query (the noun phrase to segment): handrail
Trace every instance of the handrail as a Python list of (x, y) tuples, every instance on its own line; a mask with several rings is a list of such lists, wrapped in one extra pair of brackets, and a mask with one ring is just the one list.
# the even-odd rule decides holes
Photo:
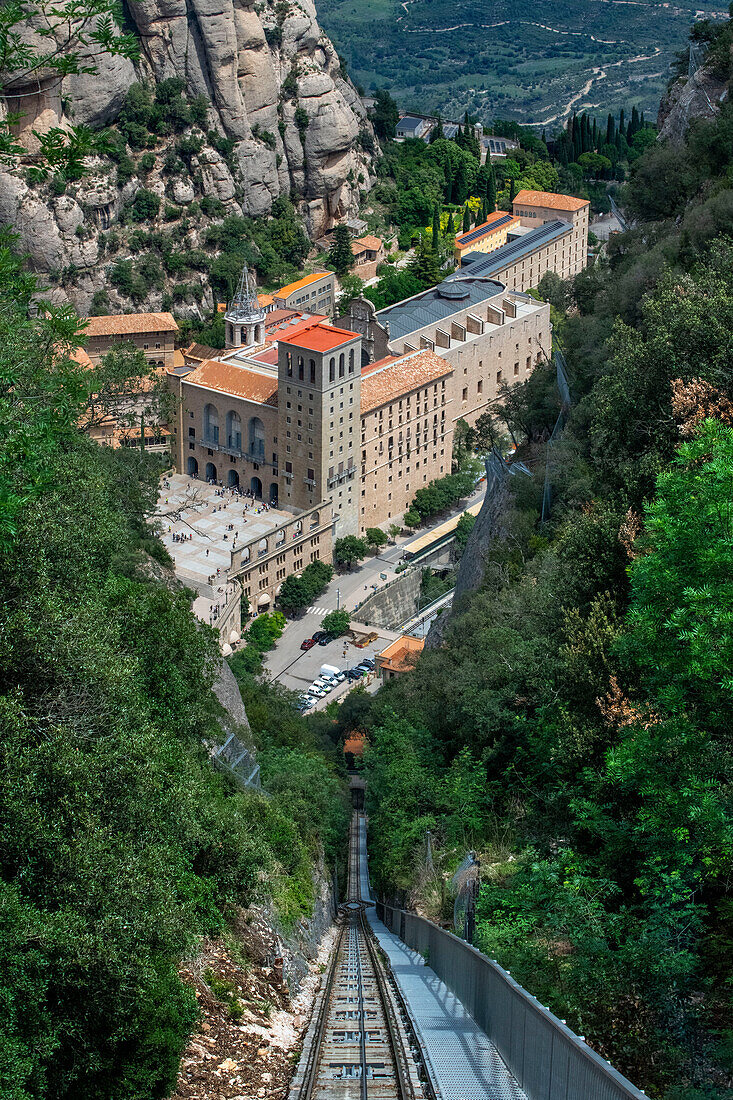
[(377, 914), (387, 927), (412, 949), (427, 955), (431, 967), (492, 1041), (529, 1100), (565, 1100), (569, 1096), (582, 1097), (586, 1100), (645, 1100), (645, 1095), (518, 983), (498, 963), (458, 937), (416, 914), (377, 902)]

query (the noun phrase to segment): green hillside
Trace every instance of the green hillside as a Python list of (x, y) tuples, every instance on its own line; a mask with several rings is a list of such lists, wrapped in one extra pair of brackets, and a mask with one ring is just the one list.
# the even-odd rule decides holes
[(665, 88), (675, 52), (684, 49), (690, 24), (701, 11), (710, 16), (719, 9), (705, 0), (699, 4), (620, 3), (613, 0), (570, 0), (562, 5), (553, 0), (409, 0), (320, 0), (318, 7), (321, 23), (347, 61), (351, 76), (367, 91), (387, 86), (402, 107), (429, 111), (440, 109), (445, 117), (460, 117), (467, 108), (487, 122), (497, 116), (527, 123), (550, 123), (571, 104), (576, 111), (592, 105), (601, 114), (633, 103), (653, 118)]

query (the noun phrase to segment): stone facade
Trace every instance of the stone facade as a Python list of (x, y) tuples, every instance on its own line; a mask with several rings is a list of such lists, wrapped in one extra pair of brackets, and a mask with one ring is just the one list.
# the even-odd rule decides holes
[(171, 369), (174, 365), (175, 338), (178, 331), (178, 326), (171, 314), (166, 312), (157, 314), (130, 314), (87, 318), (85, 332), (87, 338), (86, 351), (93, 365), (98, 365), (100, 360), (115, 344), (129, 342), (144, 353), (151, 366)]
[[(547, 270), (553, 270), (564, 279), (569, 279), (583, 270), (587, 262), (590, 202), (586, 200), (553, 193), (521, 190), (513, 201), (513, 214), (519, 217), (521, 225), (532, 228), (557, 220), (567, 222), (572, 228), (571, 234), (558, 243), (558, 252), (553, 245), (551, 253), (537, 264), (542, 268), (540, 276)], [(529, 282), (522, 290), (536, 284)], [(516, 285), (510, 281), (507, 285)]]
[[(389, 345), (393, 353), (404, 353), (421, 348), (431, 348), (453, 367), (449, 398), (450, 416), (454, 424), (460, 417), (471, 424), (499, 397), (503, 382), (511, 385), (524, 380), (532, 370), (551, 350), (550, 304), (538, 302), (526, 296), (504, 291), (503, 287), (490, 280), (469, 280), (474, 284), (483, 282), (487, 289), (483, 299), (465, 304), (457, 297), (453, 310), (439, 319), (422, 325), (402, 336), (390, 338)], [(414, 318), (419, 321), (423, 316), (422, 302), (429, 298), (432, 305), (442, 291), (440, 287), (414, 299)], [(379, 321), (389, 323), (391, 308), (376, 314)]]
[[(431, 352), (419, 352), (401, 359), (373, 365), (363, 376), (362, 391), (359, 521), (359, 532), (402, 517), (418, 489), (451, 472), (453, 422), (451, 416), (452, 368), (445, 360)], [(394, 383), (390, 385), (390, 375), (394, 376)]]

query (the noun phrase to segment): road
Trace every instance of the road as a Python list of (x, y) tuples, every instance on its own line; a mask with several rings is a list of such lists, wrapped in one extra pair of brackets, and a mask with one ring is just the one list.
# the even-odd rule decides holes
[[(361, 565), (349, 572), (336, 575), (321, 597), (298, 618), (289, 620), (277, 647), (265, 656), (265, 668), (270, 677), (292, 690), (304, 691), (318, 675), (322, 664), (330, 664), (342, 669), (354, 667), (366, 656), (376, 656), (397, 634), (387, 630), (379, 630), (379, 639), (361, 651), (343, 639), (338, 639), (323, 647), (317, 645), (308, 651), (300, 651), (301, 642), (319, 629), (325, 613), (338, 607), (353, 612), (358, 603), (396, 577), (395, 568), (412, 542), (426, 534), (431, 528), (421, 528), (416, 534), (384, 548), (379, 555), (367, 558)], [(457, 509), (437, 520), (433, 527), (439, 526), (448, 518), (481, 501), (486, 489), (483, 481), (476, 492)], [(329, 701), (340, 698), (354, 685), (347, 680), (318, 704), (321, 709)], [(358, 622), (358, 611), (351, 618)], [(367, 686), (373, 686), (371, 679)]]

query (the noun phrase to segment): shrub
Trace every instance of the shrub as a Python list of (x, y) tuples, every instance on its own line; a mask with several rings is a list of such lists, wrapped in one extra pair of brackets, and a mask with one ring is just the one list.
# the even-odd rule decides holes
[(153, 192), (145, 188), (140, 188), (136, 193), (131, 209), (131, 215), (133, 220), (137, 222), (152, 220), (157, 216), (160, 208), (160, 197)]

